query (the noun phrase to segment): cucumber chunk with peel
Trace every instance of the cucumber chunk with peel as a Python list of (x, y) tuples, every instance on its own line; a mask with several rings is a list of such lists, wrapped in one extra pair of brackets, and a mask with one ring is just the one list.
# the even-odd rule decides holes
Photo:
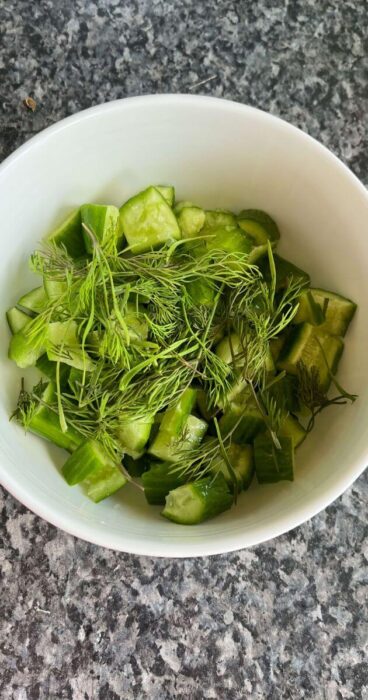
[(257, 479), (259, 484), (270, 483), (276, 483), (283, 480), (293, 481), (294, 477), (294, 448), (292, 438), (279, 436), (280, 449), (277, 448), (268, 432), (256, 437), (254, 441), (254, 450), (255, 468)]
[(73, 258), (78, 258), (83, 256), (86, 252), (82, 233), (81, 218), (81, 210), (79, 208), (72, 211), (60, 225), (60, 226), (46, 236), (45, 240), (49, 243), (54, 243), (55, 245), (65, 247), (69, 255)]
[(161, 514), (168, 519), (179, 524), (188, 525), (194, 525), (216, 516), (230, 508), (233, 502), (233, 497), (223, 476), (220, 473), (216, 478), (208, 477), (179, 487), (169, 492), (166, 498), (166, 504), (164, 509)]
[(181, 238), (181, 232), (174, 213), (160, 192), (154, 187), (150, 187), (127, 201), (120, 209), (120, 224), (132, 252), (137, 254), (154, 249), (165, 243), (172, 242)]
[(152, 464), (149, 470), (144, 472), (142, 476), (142, 483), (144, 487), (145, 495), (148, 502), (152, 505), (164, 505), (167, 494), (172, 490), (183, 484), (186, 480), (177, 468), (171, 463), (162, 463)]
[(10, 331), (14, 334), (22, 330), (32, 319), (28, 314), (21, 310), (16, 307), (12, 307), (6, 312), (6, 316)]
[(158, 191), (162, 196), (170, 207), (174, 207), (175, 199), (175, 189), (173, 186), (163, 185), (156, 185), (156, 188)]
[(153, 456), (163, 461), (174, 462), (179, 462), (184, 453), (188, 452), (198, 446), (203, 438), (207, 430), (207, 423), (203, 420), (192, 415), (187, 417), (183, 427), (182, 432), (176, 434), (166, 430), (161, 426), (155, 438), (148, 451)]
[(314, 300), (323, 310), (325, 319), (319, 329), (323, 332), (333, 335), (344, 336), (357, 309), (357, 305), (349, 299), (335, 293), (320, 289), (311, 289), (310, 292)]
[(58, 446), (72, 453), (83, 441), (84, 437), (70, 426), (65, 433), (61, 428), (58, 413), (56, 407), (55, 387), (51, 381), (48, 384), (41, 387), (42, 392), (39, 396), (39, 402), (32, 401), (18, 418), (25, 428)]
[(48, 299), (46, 292), (43, 286), (41, 286), (33, 289), (24, 295), (18, 300), (17, 305), (26, 310), (33, 312), (37, 314), (41, 312), (45, 307), (47, 303)]
[(119, 211), (117, 207), (109, 205), (86, 204), (81, 207), (81, 213), (82, 229), (85, 246), (88, 253), (92, 254), (96, 244), (100, 244), (105, 248), (113, 250), (114, 246), (119, 247), (122, 241), (122, 234), (120, 228)]
[(62, 473), (67, 483), (71, 486), (82, 483), (87, 494), (94, 502), (98, 502), (114, 493), (126, 483), (126, 479), (117, 463), (113, 461), (100, 444), (95, 440), (88, 440), (83, 442), (67, 460), (62, 469)]

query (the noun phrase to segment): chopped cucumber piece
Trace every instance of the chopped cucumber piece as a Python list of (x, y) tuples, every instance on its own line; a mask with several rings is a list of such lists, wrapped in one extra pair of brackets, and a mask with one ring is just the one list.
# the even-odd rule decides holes
[(56, 245), (65, 247), (69, 255), (74, 259), (83, 256), (86, 252), (82, 233), (81, 220), (81, 213), (80, 208), (72, 211), (66, 219), (62, 222), (60, 226), (49, 234), (47, 236), (45, 240), (50, 243), (55, 243)]
[[(225, 225), (218, 227), (209, 229), (208, 232), (209, 237), (206, 241), (207, 250), (220, 250), (229, 253), (250, 253), (252, 249), (252, 243), (248, 236), (237, 226)], [(204, 229), (202, 233), (208, 233)]]
[[(129, 344), (140, 344), (147, 339), (149, 331), (148, 323), (142, 308), (129, 301), (121, 312), (127, 331)], [(111, 334), (104, 331), (99, 333), (95, 331), (88, 335), (88, 343), (98, 356), (109, 357), (111, 342)], [(120, 326), (120, 322), (113, 311), (111, 318), (111, 324), (115, 327)], [(122, 336), (125, 336), (124, 331)]]
[(75, 368), (87, 371), (91, 371), (95, 365), (89, 356), (83, 349), (79, 341), (77, 333), (77, 323), (73, 320), (62, 322), (53, 322), (48, 325), (47, 341), (46, 345), (47, 355), (49, 360), (62, 362)]
[[(215, 351), (220, 359), (227, 364), (232, 365), (234, 370), (239, 370), (243, 369), (246, 359), (246, 352), (242, 344), (239, 336), (235, 333), (231, 333), (230, 335), (224, 337), (216, 346)], [(269, 348), (266, 354), (264, 367), (267, 372), (275, 372), (275, 365), (272, 354)]]
[(95, 503), (113, 494), (125, 484), (126, 480), (119, 466), (110, 457), (99, 443), (94, 440), (88, 440), (83, 442), (67, 460), (62, 469), (62, 474), (69, 485), (74, 485), (82, 483), (88, 495)]
[(31, 367), (35, 365), (38, 359), (45, 351), (44, 345), (35, 343), (34, 339), (30, 337), (28, 333), (31, 323), (24, 327), (24, 328), (13, 335), (9, 344), (8, 357), (16, 363), (18, 367), (23, 368)]
[(247, 381), (243, 377), (239, 377), (224, 397), (223, 400), (219, 402), (218, 407), (222, 410), (226, 409), (231, 403), (235, 402), (241, 404), (249, 398), (249, 386)]
[(152, 464), (152, 461), (149, 455), (145, 454), (138, 458), (134, 459), (126, 454), (124, 457), (124, 464), (125, 468), (132, 478), (138, 478), (142, 476), (144, 472), (151, 468)]
[(254, 450), (255, 468), (257, 479), (260, 484), (267, 483), (275, 483), (284, 480), (294, 481), (294, 453), (293, 440), (289, 437), (279, 437), (280, 449), (276, 448), (272, 439), (268, 432), (256, 437), (254, 441)]
[(280, 426), (279, 435), (283, 437), (288, 437), (292, 439), (294, 448), (298, 447), (304, 440), (307, 434), (306, 430), (302, 426), (296, 418), (289, 414), (287, 414), (282, 421)]
[(192, 206), (190, 207), (183, 207), (177, 216), (178, 222), (181, 230), (182, 238), (191, 238), (197, 236), (203, 227), (205, 220), (205, 214), (204, 210), (198, 207)]
[(75, 397), (79, 397), (81, 387), (83, 383), (83, 378), (84, 374), (83, 370), (77, 369), (71, 366), (69, 373), (68, 380), (68, 384), (71, 390)]
[(343, 336), (345, 335), (357, 308), (357, 305), (349, 299), (335, 293), (319, 289), (311, 289), (310, 291), (315, 302), (320, 305), (324, 313), (325, 320), (320, 327), (319, 330), (332, 335)]
[(220, 473), (216, 478), (208, 477), (192, 483), (181, 486), (169, 492), (166, 498), (166, 504), (164, 509), (161, 514), (168, 519), (179, 524), (188, 525), (193, 525), (204, 521), (213, 517), (230, 508), (233, 502), (233, 497), (223, 476)]
[(174, 207), (175, 199), (175, 189), (173, 186), (159, 185), (155, 187), (162, 196), (170, 207)]
[(126, 479), (119, 466), (111, 462), (110, 467), (106, 464), (99, 474), (99, 471), (94, 472), (82, 482), (82, 486), (88, 498), (97, 503), (106, 498), (114, 494), (126, 484)]
[[(28, 408), (23, 423), (26, 429), (38, 435), (60, 447), (72, 452), (80, 445), (84, 438), (75, 430), (69, 426), (66, 432), (62, 431), (56, 406), (55, 387), (51, 381), (46, 385), (41, 386), (40, 403), (32, 402)], [(37, 393), (39, 387), (35, 387), (34, 393)]]
[(21, 307), (37, 314), (41, 312), (45, 307), (47, 303), (47, 295), (45, 291), (44, 287), (40, 286), (32, 290), (24, 295), (18, 300), (17, 305)]
[(290, 331), (288, 327), (284, 332), (275, 338), (271, 340), (269, 345), (270, 349), (274, 362), (277, 362), (278, 359), (284, 346), (287, 341)]
[[(55, 383), (56, 381), (57, 363), (49, 360), (47, 354), (43, 354), (38, 359), (36, 363), (37, 369), (46, 377)], [(70, 367), (60, 362), (59, 374), (60, 384), (61, 387), (65, 387), (68, 382)]]
[(212, 306), (215, 296), (215, 288), (214, 283), (210, 280), (206, 280), (202, 278), (189, 282), (187, 285), (187, 290), (192, 300), (194, 305), (199, 305)]
[(154, 420), (153, 416), (150, 420), (145, 419), (135, 420), (126, 420), (122, 419), (120, 426), (117, 432), (117, 436), (123, 452), (136, 459), (141, 456), (148, 441)]
[(142, 308), (131, 302), (127, 302), (125, 313), (123, 316), (129, 332), (130, 342), (138, 341), (142, 341), (147, 339), (149, 330), (147, 321), (144, 316)]
[[(242, 445), (232, 442), (226, 450), (227, 456), (237, 480), (239, 490), (245, 490), (249, 487), (254, 475), (254, 467), (253, 450), (251, 445), (243, 444)], [(233, 478), (228, 465), (223, 457), (219, 456), (212, 461), (211, 468), (214, 474), (221, 472), (231, 489), (234, 487)]]
[(276, 405), (283, 407), (286, 412), (293, 413), (299, 412), (300, 404), (298, 396), (298, 380), (296, 376), (289, 374), (285, 374), (285, 376), (271, 384), (267, 390), (267, 393), (269, 397), (274, 399)]
[(210, 421), (213, 415), (216, 411), (216, 409), (212, 409), (209, 405), (209, 401), (206, 392), (202, 389), (197, 389), (197, 407), (201, 415), (207, 422)]
[(178, 202), (177, 202), (174, 207), (174, 212), (177, 217), (184, 208), (189, 208), (193, 207), (197, 208), (197, 205), (193, 204), (191, 201), (183, 200)]
[(315, 300), (311, 290), (304, 290), (299, 297), (298, 301), (299, 305), (298, 310), (293, 319), (293, 324), (297, 324), (306, 322), (316, 326), (322, 324), (325, 319), (321, 306)]
[(99, 471), (106, 463), (110, 464), (111, 460), (106, 454), (104, 450), (98, 442), (93, 440), (84, 440), (75, 451), (67, 460), (64, 464), (62, 470), (63, 475), (68, 484), (72, 486), (81, 482), (95, 471)]
[(244, 210), (238, 215), (237, 220), (238, 225), (251, 239), (253, 243), (253, 247), (249, 255), (249, 262), (254, 264), (267, 254), (268, 250), (268, 240), (274, 248), (280, 236), (278, 228), (275, 222), (262, 210)]
[(204, 229), (211, 229), (228, 226), (232, 227), (236, 226), (236, 216), (231, 212), (226, 210), (219, 209), (215, 210), (207, 210), (205, 213), (205, 218)]
[(175, 405), (164, 412), (160, 425), (160, 429), (164, 430), (177, 436), (182, 432), (184, 425), (194, 406), (197, 398), (197, 393), (195, 389), (187, 388), (183, 393)]
[(276, 372), (276, 368), (272, 353), (270, 348), (268, 348), (265, 359), (264, 366), (265, 369), (268, 374)]
[(112, 249), (116, 246), (119, 247), (122, 241), (122, 234), (120, 230), (120, 226), (119, 211), (117, 207), (109, 205), (86, 204), (81, 207), (81, 213), (82, 229), (85, 247), (88, 253), (92, 254), (95, 246), (94, 239), (105, 248)]
[(267, 255), (268, 251), (268, 246), (267, 244), (264, 244), (260, 245), (254, 245), (249, 254), (249, 263), (254, 264), (259, 263), (260, 260)]
[[(308, 286), (310, 283), (310, 276), (302, 270), (289, 261), (274, 253), (274, 258), (276, 273), (276, 290), (282, 289), (289, 284), (291, 280), (297, 281), (304, 286)], [(260, 268), (266, 282), (271, 282), (271, 276), (268, 257), (266, 257), (260, 261)]]
[(120, 223), (131, 251), (135, 253), (140, 253), (156, 248), (165, 243), (181, 239), (181, 232), (174, 213), (158, 190), (154, 186), (149, 188), (128, 200), (120, 209)]
[(164, 463), (152, 464), (149, 470), (144, 472), (142, 476), (142, 481), (144, 488), (145, 496), (148, 502), (153, 505), (164, 505), (167, 494), (172, 490), (185, 483), (185, 479), (175, 467), (172, 463)]
[(188, 452), (198, 446), (203, 438), (207, 430), (207, 423), (203, 420), (192, 415), (189, 415), (184, 423), (182, 431), (177, 434), (167, 430), (163, 427), (164, 419), (161, 424), (159, 430), (148, 451), (153, 456), (163, 461), (172, 462), (178, 462), (183, 457), (183, 453)]
[(14, 334), (22, 330), (32, 319), (28, 314), (21, 310), (16, 307), (12, 307), (6, 312), (6, 316), (10, 331)]
[(244, 405), (234, 402), (228, 406), (219, 421), (219, 426), (222, 436), (225, 437), (230, 431), (235, 430), (232, 434), (232, 439), (237, 443), (242, 444), (251, 442), (257, 434), (265, 429), (265, 424), (261, 412), (254, 402), (249, 399)]
[(298, 375), (298, 363), (302, 361), (307, 368), (315, 367), (318, 371), (320, 384), (322, 389), (327, 390), (330, 384), (330, 373), (335, 374), (343, 351), (343, 342), (340, 338), (333, 336), (315, 330), (315, 327), (306, 323), (297, 326), (291, 335), (286, 346), (283, 350), (277, 363), (278, 369), (283, 370), (291, 374)]
[(59, 299), (64, 295), (68, 288), (66, 280), (62, 280), (50, 279), (44, 276), (44, 289), (48, 300), (55, 301)]
[(250, 236), (251, 236), (257, 246), (265, 244), (269, 241), (278, 241), (280, 237), (279, 230), (274, 220), (265, 212), (260, 210), (249, 209), (241, 211), (237, 218), (238, 225)]
[(216, 347), (215, 351), (218, 357), (225, 363), (231, 365), (236, 369), (241, 369), (244, 365), (244, 351), (239, 337), (236, 333), (232, 333), (228, 336), (225, 336)]

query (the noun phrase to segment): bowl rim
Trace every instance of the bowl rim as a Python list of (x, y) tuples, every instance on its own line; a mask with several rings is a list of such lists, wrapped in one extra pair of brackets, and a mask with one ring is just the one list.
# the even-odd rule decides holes
[[(138, 555), (181, 558), (213, 555), (235, 551), (268, 541), (297, 527), (316, 515), (344, 493), (363, 472), (368, 462), (368, 445), (363, 455), (335, 480), (327, 482), (322, 493), (314, 496), (312, 501), (303, 506), (299, 506), (296, 512), (283, 514), (270, 524), (257, 524), (253, 532), (236, 528), (224, 533), (219, 538), (218, 533), (204, 535), (201, 542), (200, 529), (196, 538), (191, 537), (179, 545), (179, 538), (161, 537), (153, 547), (151, 541), (125, 539), (124, 533), (109, 533), (107, 542), (106, 531), (98, 529), (96, 525), (81, 521), (76, 524), (69, 515), (57, 512), (43, 500), (41, 495), (30, 494), (21, 482), (12, 477), (12, 471), (6, 467), (6, 456), (0, 460), (0, 482), (7, 491), (30, 510), (53, 525), (76, 537), (106, 548)], [(107, 102), (85, 109), (66, 117), (47, 127), (29, 139), (6, 158), (0, 165), (0, 180), (6, 175), (6, 171), (38, 144), (46, 141), (55, 134), (97, 115), (123, 109), (134, 104), (142, 107), (156, 103), (173, 105), (188, 104), (197, 107), (201, 106), (241, 113), (255, 113), (261, 120), (278, 123), (279, 128), (297, 133), (300, 138), (311, 145), (349, 180), (351, 184), (368, 204), (368, 192), (354, 173), (335, 155), (325, 146), (302, 130), (279, 117), (254, 107), (230, 100), (215, 97), (177, 93), (145, 95), (123, 98)], [(176, 544), (169, 541), (176, 538)]]

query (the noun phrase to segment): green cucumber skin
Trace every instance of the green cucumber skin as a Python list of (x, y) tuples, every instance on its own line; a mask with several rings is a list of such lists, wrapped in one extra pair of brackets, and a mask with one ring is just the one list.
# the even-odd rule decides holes
[[(306, 287), (310, 285), (310, 278), (309, 274), (289, 261), (274, 253), (274, 258), (276, 273), (276, 291), (277, 291), (283, 288), (289, 283), (290, 279), (296, 280)], [(268, 257), (264, 257), (261, 261), (259, 266), (266, 282), (270, 282), (271, 278)]]
[(86, 250), (82, 233), (81, 216), (81, 210), (79, 208), (72, 211), (65, 220), (61, 223), (59, 227), (47, 235), (45, 239), (48, 243), (54, 242), (53, 243), (59, 246), (65, 247), (69, 255), (74, 259), (80, 258), (86, 254)]
[(45, 407), (41, 414), (36, 415), (28, 422), (27, 429), (59, 447), (64, 449), (69, 452), (73, 453), (79, 446), (83, 439), (83, 436), (78, 434), (77, 432), (69, 428), (65, 433), (61, 430), (57, 414), (46, 407)]
[(97, 441), (91, 440), (83, 441), (63, 465), (62, 472), (65, 479), (70, 486), (75, 485), (83, 481), (94, 472), (103, 469), (106, 464), (110, 464), (111, 460), (105, 453)]
[(15, 334), (23, 329), (33, 318), (27, 314), (16, 307), (12, 307), (6, 312), (6, 316), (9, 328), (12, 334)]
[(83, 436), (69, 426), (67, 431), (63, 432), (60, 426), (59, 417), (54, 405), (55, 403), (55, 387), (50, 381), (45, 388), (42, 394), (40, 403), (34, 410), (26, 425), (27, 429), (61, 448), (65, 449), (69, 452), (74, 452), (83, 441)]
[[(294, 481), (294, 451), (293, 442), (290, 437), (278, 437), (281, 448), (280, 450), (275, 446), (271, 437), (267, 432), (258, 436), (254, 441), (254, 450), (255, 468), (258, 484), (277, 483), (284, 480)], [(278, 463), (278, 470), (273, 460), (274, 455)]]
[(234, 429), (234, 428), (240, 417), (239, 425), (235, 429), (232, 435), (234, 442), (241, 444), (247, 444), (252, 441), (257, 434), (265, 429), (265, 424), (261, 413), (257, 407), (251, 405), (245, 412), (243, 406), (235, 402), (229, 405), (225, 412), (219, 420), (219, 426), (222, 436), (225, 437), (227, 433)]
[[(162, 515), (173, 522), (184, 525), (194, 525), (212, 518), (229, 509), (233, 503), (233, 496), (230, 491), (226, 482), (222, 475), (218, 475), (215, 479), (211, 476), (192, 483), (181, 486), (170, 492), (166, 498), (166, 505), (162, 512)], [(184, 501), (184, 505), (180, 505), (180, 501)]]
[(291, 374), (286, 374), (283, 378), (271, 385), (267, 391), (268, 396), (273, 398), (278, 405), (282, 405), (288, 413), (297, 413), (300, 409), (300, 402), (298, 396), (298, 381), (297, 377)]
[(94, 472), (82, 482), (82, 487), (88, 498), (95, 503), (97, 503), (113, 495), (125, 485), (127, 481), (120, 468), (113, 463), (110, 468), (106, 470), (106, 468), (100, 475), (98, 472)]
[(62, 469), (62, 473), (68, 485), (72, 486), (81, 484), (87, 496), (93, 501), (97, 503), (113, 494), (126, 484), (126, 479), (119, 467), (109, 456), (100, 444), (94, 440), (85, 440), (65, 462)]
[[(108, 205), (86, 204), (81, 207), (81, 211), (82, 233), (86, 250), (89, 254), (93, 253), (95, 245), (90, 235), (89, 231), (93, 234), (99, 244), (105, 245), (110, 243), (118, 246), (121, 241), (119, 211), (116, 206)], [(88, 232), (85, 227), (89, 228)]]
[[(42, 374), (56, 384), (57, 363), (52, 361), (48, 359), (47, 354), (42, 354), (38, 359), (36, 363), (36, 367)], [(61, 388), (65, 388), (68, 382), (70, 371), (70, 367), (60, 362), (59, 369), (59, 379)]]
[(190, 414), (195, 404), (197, 396), (197, 390), (188, 387), (183, 393), (177, 402), (173, 407), (166, 410), (162, 418), (160, 429), (164, 430), (173, 435), (177, 435), (182, 431), (185, 421)]
[(289, 437), (292, 439), (294, 448), (300, 446), (307, 436), (307, 432), (295, 417), (289, 414), (285, 416), (285, 417), (281, 423), (279, 434), (282, 437)]
[[(245, 444), (237, 444), (233, 441), (226, 450), (229, 461), (237, 480), (237, 486), (238, 490), (247, 490), (252, 482), (255, 470), (254, 466), (253, 449), (251, 445)], [(212, 470), (215, 476), (221, 471), (231, 491), (234, 489), (233, 479), (225, 460), (221, 455), (213, 461)]]
[(317, 288), (310, 290), (315, 301), (323, 308), (327, 299), (328, 302), (325, 314), (326, 317), (324, 323), (321, 324), (320, 329), (322, 332), (343, 337), (346, 333), (357, 309), (357, 304), (347, 298), (329, 291)]
[(331, 374), (334, 375), (337, 371), (338, 365), (342, 355), (344, 347), (343, 341), (339, 337), (327, 335), (321, 331), (319, 326), (315, 327), (306, 323), (296, 325), (281, 353), (277, 363), (278, 370), (282, 370), (294, 375), (298, 376), (298, 362), (302, 361), (308, 367), (315, 366), (319, 373), (319, 379), (321, 387), (325, 392), (329, 388), (331, 381), (329, 372), (318, 342), (320, 342), (324, 350)]
[(266, 233), (267, 237), (270, 241), (278, 241), (280, 238), (280, 233), (277, 225), (275, 221), (265, 212), (261, 210), (251, 209), (242, 210), (238, 216), (237, 219), (239, 225), (245, 225), (245, 222), (250, 221), (258, 224), (263, 227)]
[(151, 465), (150, 469), (142, 474), (142, 482), (147, 502), (152, 505), (164, 505), (167, 494), (174, 489), (185, 483), (185, 478), (181, 476), (179, 471), (174, 471), (172, 463), (159, 463)]
[(316, 302), (312, 294), (311, 290), (304, 290), (299, 298), (299, 307), (297, 312), (292, 320), (293, 324), (297, 324), (306, 322), (319, 327), (324, 322), (325, 318), (320, 304)]

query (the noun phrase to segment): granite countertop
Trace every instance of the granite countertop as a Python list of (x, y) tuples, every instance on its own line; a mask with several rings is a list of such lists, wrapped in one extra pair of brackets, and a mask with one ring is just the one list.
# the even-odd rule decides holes
[[(221, 700), (265, 699), (330, 700), (368, 698), (367, 645), (367, 475), (363, 475), (341, 498), (312, 521), (270, 543), (233, 554), (198, 560), (158, 560), (111, 552), (73, 538), (39, 519), (7, 494), (1, 491), (1, 541), (2, 593), (0, 601), (0, 697), (4, 700), (98, 700), (141, 698), (156, 700), (217, 698)], [(188, 92), (225, 97), (261, 107), (296, 124), (331, 148), (367, 185), (368, 181), (368, 107), (367, 32), (368, 8), (365, 0), (282, 0), (201, 0), (40, 0), (36, 3), (8, 0), (0, 5), (0, 24), (3, 33), (0, 54), (0, 153), (2, 158), (42, 128), (67, 115), (94, 104), (129, 95), (162, 92)], [(21, 101), (31, 95), (37, 102), (36, 112), (28, 111)]]

